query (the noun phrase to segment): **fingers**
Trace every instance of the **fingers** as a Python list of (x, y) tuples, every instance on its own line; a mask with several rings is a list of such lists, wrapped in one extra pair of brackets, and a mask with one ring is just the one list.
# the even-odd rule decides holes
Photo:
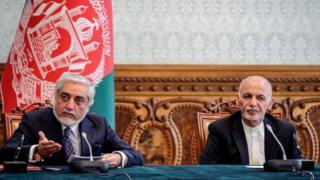
[(110, 167), (116, 167), (121, 165), (122, 158), (120, 154), (118, 153), (107, 153), (109, 154), (104, 154), (102, 160), (106, 161), (108, 162)]
[(39, 133), (39, 140), (38, 153), (39, 153), (41, 157), (51, 157), (53, 153), (57, 152), (57, 151), (61, 150), (62, 146), (58, 143), (57, 143), (52, 140), (48, 140), (44, 133), (41, 130)]
[(39, 131), (38, 135), (39, 133), (39, 141), (47, 141), (48, 140), (45, 135), (42, 131)]
[(43, 157), (51, 157), (53, 153), (57, 152), (57, 151), (61, 150), (62, 146), (60, 144), (56, 143), (55, 142), (50, 140), (51, 141), (45, 142), (41, 142), (38, 147), (38, 153)]
[(46, 151), (51, 151), (49, 150), (53, 151), (56, 151), (57, 148), (57, 150), (61, 149), (61, 145), (59, 143), (55, 143), (55, 142), (51, 140), (49, 141), (39, 143), (39, 147), (40, 145), (42, 149)]

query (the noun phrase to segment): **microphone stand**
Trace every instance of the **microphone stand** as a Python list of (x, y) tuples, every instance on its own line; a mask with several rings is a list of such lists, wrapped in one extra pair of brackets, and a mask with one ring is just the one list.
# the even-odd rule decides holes
[[(293, 171), (310, 170), (314, 170), (314, 161), (310, 160), (298, 159), (287, 159), (284, 149), (281, 143), (274, 133), (271, 126), (268, 123), (266, 126), (267, 129), (272, 135), (280, 147), (282, 151), (283, 155), (283, 159), (275, 159), (269, 160), (265, 163), (264, 164), (264, 170), (267, 171)], [(295, 138), (295, 134), (294, 136), (293, 134), (294, 138), (297, 148), (299, 147)], [(298, 150), (300, 154), (300, 150), (298, 148)]]
[(25, 161), (18, 161), (18, 158), (23, 144), (24, 138), (24, 133), (21, 138), (20, 143), (16, 149), (14, 157), (14, 161), (5, 161), (3, 162), (4, 166), (4, 170), (5, 172), (14, 173), (22, 173), (27, 172), (27, 162)]
[(82, 136), (89, 148), (90, 156), (90, 160), (80, 160), (71, 162), (70, 166), (72, 171), (77, 172), (95, 172), (99, 171), (103, 173), (108, 171), (109, 165), (107, 161), (97, 160), (99, 161), (94, 161), (93, 158), (92, 149), (87, 138), (86, 133), (82, 132), (81, 134)]

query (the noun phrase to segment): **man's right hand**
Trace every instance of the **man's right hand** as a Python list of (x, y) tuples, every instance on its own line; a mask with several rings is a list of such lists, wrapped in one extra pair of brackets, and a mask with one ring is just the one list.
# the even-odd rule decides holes
[(48, 140), (44, 133), (41, 131), (39, 131), (39, 139), (38, 154), (43, 158), (47, 158), (52, 156), (52, 154), (60, 150), (61, 150), (62, 146), (61, 144), (57, 143), (52, 140)]

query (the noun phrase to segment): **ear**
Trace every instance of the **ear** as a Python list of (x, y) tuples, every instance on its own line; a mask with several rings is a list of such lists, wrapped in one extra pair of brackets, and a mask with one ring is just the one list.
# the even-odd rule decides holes
[(54, 93), (54, 96), (52, 100), (51, 101), (52, 105), (55, 105), (57, 103), (58, 99), (58, 94), (56, 93)]
[(239, 106), (239, 97), (240, 99), (239, 95), (237, 95), (235, 101), (236, 101), (236, 105)]
[(272, 109), (273, 104), (273, 100), (272, 97), (268, 105), (267, 106), (267, 110), (271, 111)]

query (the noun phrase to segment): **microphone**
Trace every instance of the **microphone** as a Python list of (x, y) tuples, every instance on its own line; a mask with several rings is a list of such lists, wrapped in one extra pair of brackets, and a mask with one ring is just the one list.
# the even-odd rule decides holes
[(90, 157), (90, 161), (93, 161), (93, 158), (91, 145), (90, 145), (85, 132), (82, 132), (81, 134), (82, 136), (85, 140), (89, 148)]
[(19, 145), (16, 150), (14, 158), (14, 161), (17, 161), (20, 153), (21, 149), (24, 139), (24, 133), (21, 138), (20, 144)]
[[(310, 160), (298, 159), (287, 159), (284, 149), (281, 143), (274, 133), (271, 126), (268, 124), (265, 126), (272, 135), (277, 142), (281, 149), (283, 154), (283, 159), (276, 159), (268, 160), (268, 161), (264, 163), (264, 170), (267, 171), (290, 171), (294, 170), (298, 171), (303, 170), (314, 170), (314, 161)], [(295, 138), (295, 134), (293, 135), (296, 142), (296, 146), (299, 152), (300, 152), (300, 147), (297, 143), (296, 139)]]
[(3, 162), (4, 166), (4, 171), (7, 172), (12, 173), (23, 172), (27, 172), (27, 162), (23, 161), (18, 161), (19, 156), (20, 154), (21, 148), (23, 144), (24, 140), (24, 133), (21, 137), (20, 143), (18, 145), (15, 152), (14, 157), (14, 161), (5, 161)]
[(90, 155), (90, 160), (80, 160), (72, 161), (70, 165), (71, 169), (71, 171), (76, 172), (95, 172), (99, 171), (103, 173), (106, 172), (108, 172), (109, 165), (107, 161), (98, 160), (96, 161), (93, 160), (93, 155), (91, 146), (87, 138), (87, 136), (85, 132), (82, 132), (81, 135), (82, 137), (85, 141), (88, 146)]
[(277, 142), (280, 147), (282, 151), (283, 156), (283, 160), (287, 160), (286, 154), (282, 145), (278, 138), (276, 137), (273, 131), (271, 126), (268, 124), (267, 123), (266, 127), (268, 130), (272, 135)]

